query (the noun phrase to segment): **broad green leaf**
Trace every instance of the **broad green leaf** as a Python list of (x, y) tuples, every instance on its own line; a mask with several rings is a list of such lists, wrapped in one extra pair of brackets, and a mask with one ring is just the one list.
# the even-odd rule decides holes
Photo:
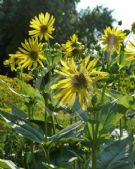
[(44, 134), (43, 132), (37, 125), (33, 124), (28, 121), (22, 119), (9, 113), (0, 111), (0, 115), (4, 118), (17, 133), (20, 134), (25, 137), (29, 139), (34, 142), (41, 143), (44, 139)]
[[(44, 102), (43, 96), (42, 96), (37, 88), (39, 87), (37, 85), (36, 88), (32, 87), (31, 85), (24, 82), (25, 81), (18, 80), (18, 85), (22, 86), (21, 87), (21, 93), (22, 93), (28, 97), (25, 97), (25, 99), (29, 101), (30, 98), (32, 101), (35, 101), (39, 103), (39, 104), (43, 104)], [(38, 83), (40, 83), (39, 81)]]
[(112, 132), (110, 131), (113, 130), (116, 126), (119, 121), (123, 116), (122, 112), (126, 110), (122, 107), (124, 106), (118, 105), (115, 103), (108, 103), (104, 105), (103, 104), (103, 108), (102, 106), (100, 113), (99, 111), (97, 119), (99, 120), (99, 123), (101, 123), (100, 126), (100, 133), (101, 131), (100, 135), (101, 134), (108, 132)]
[(36, 97), (41, 98), (42, 97), (38, 90), (32, 87), (31, 85), (24, 82), (20, 80), (18, 80), (18, 82), (21, 87), (22, 92), (29, 97), (34, 98)]
[(25, 118), (27, 117), (24, 111), (22, 110), (21, 110), (14, 105), (12, 105), (12, 114), (18, 117), (26, 119)]
[(66, 128), (63, 129), (59, 132), (53, 136), (48, 139), (51, 141), (58, 141), (59, 139), (63, 139), (64, 138), (68, 135), (71, 134), (72, 137), (72, 131), (80, 127), (83, 123), (82, 121), (79, 121), (71, 125)]
[(132, 149), (133, 143), (133, 138), (134, 137), (130, 136), (129, 137), (123, 140), (120, 140), (115, 142), (111, 144), (102, 151), (97, 157), (97, 169), (132, 169), (134, 165), (135, 158), (135, 151), (134, 153)]
[[(58, 124), (53, 121), (53, 122), (48, 118), (46, 121), (46, 122), (42, 120), (31, 120), (29, 121), (39, 126), (44, 132), (45, 134), (47, 132), (47, 135), (48, 137), (53, 135), (53, 129), (54, 127), (59, 130), (62, 130), (64, 127), (59, 124)], [(46, 131), (45, 127), (45, 123), (47, 126), (47, 131)]]
[(106, 91), (105, 95), (110, 99), (115, 101), (116, 100), (123, 95), (119, 92), (117, 91), (116, 91), (113, 89), (106, 89)]
[(117, 103), (122, 105), (126, 107), (126, 108), (130, 108), (134, 110), (135, 110), (135, 96), (121, 96), (117, 101)]
[(3, 169), (19, 169), (12, 161), (8, 160), (6, 160), (0, 159), (0, 168)]

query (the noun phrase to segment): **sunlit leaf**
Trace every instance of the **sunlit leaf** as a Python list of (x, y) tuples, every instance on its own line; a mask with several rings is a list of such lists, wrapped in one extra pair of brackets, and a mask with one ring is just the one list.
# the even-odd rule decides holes
[(19, 169), (12, 161), (8, 160), (6, 160), (0, 159), (0, 168), (3, 169)]
[(80, 127), (83, 123), (82, 121), (79, 121), (63, 129), (59, 132), (53, 136), (48, 139), (51, 141), (58, 141), (60, 139), (65, 138), (68, 134), (69, 137), (72, 136), (72, 131)]
[(15, 116), (12, 114), (6, 112), (2, 112), (1, 110), (0, 114), (11, 127), (19, 134), (20, 134), (25, 137), (29, 139), (34, 142), (41, 143), (44, 139), (44, 134), (42, 130), (36, 125), (31, 123), (28, 121), (22, 119), (16, 116)]
[(121, 96), (117, 101), (117, 103), (122, 105), (126, 107), (126, 108), (130, 108), (134, 110), (135, 110), (135, 96)]

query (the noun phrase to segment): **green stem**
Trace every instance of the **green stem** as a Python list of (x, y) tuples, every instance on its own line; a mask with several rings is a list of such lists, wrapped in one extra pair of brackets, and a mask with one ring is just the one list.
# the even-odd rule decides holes
[(95, 123), (96, 115), (96, 114), (97, 113), (93, 112), (93, 116), (92, 127), (93, 143), (92, 148), (92, 169), (96, 169), (96, 163), (97, 149), (97, 140), (98, 126), (97, 125), (99, 124)]
[(45, 137), (45, 141), (47, 141), (48, 132), (47, 119), (47, 104), (46, 93), (43, 93), (44, 103), (44, 107), (45, 105), (44, 110), (44, 125)]
[(33, 147), (33, 141), (31, 144), (31, 152), (33, 160), (34, 165), (36, 161), (35, 160)]
[(44, 162), (50, 163), (50, 152), (47, 146), (45, 144), (40, 146), (42, 147), (44, 154)]
[(101, 99), (101, 103), (103, 103), (104, 102), (105, 92), (107, 85), (106, 83), (103, 87), (102, 92)]
[(46, 145), (43, 146), (44, 156), (44, 160), (46, 163), (50, 163), (50, 158), (49, 154), (50, 154), (48, 149)]
[(71, 115), (70, 120), (70, 124), (74, 123), (73, 122), (73, 119)]
[(54, 118), (52, 114), (51, 116), (52, 126), (53, 134), (55, 134), (55, 129)]
[(97, 150), (93, 148), (92, 155), (92, 169), (96, 169), (96, 152)]
[(123, 134), (122, 131), (122, 119), (120, 119), (120, 136), (121, 138)]
[(45, 110), (44, 114), (45, 112), (44, 117), (44, 123), (45, 135), (45, 140), (47, 141), (48, 132), (47, 131), (47, 115), (46, 106), (46, 102), (45, 104)]
[(33, 106), (32, 104), (31, 111), (31, 117), (33, 121), (34, 113), (34, 112), (33, 108), (34, 110)]
[(47, 163), (50, 163), (50, 154), (48, 150), (46, 150), (46, 157)]
[(124, 123), (125, 129), (127, 126), (127, 120), (125, 114), (124, 116)]
[(28, 115), (30, 121), (31, 119), (31, 109), (29, 104), (28, 106)]
[(96, 135), (94, 128), (94, 127), (92, 124), (93, 128), (92, 126), (93, 135), (93, 139), (92, 152), (92, 169), (96, 169), (96, 155), (97, 149), (96, 140), (95, 133)]
[(113, 60), (112, 57), (113, 52), (109, 52), (107, 58), (107, 70), (109, 71)]

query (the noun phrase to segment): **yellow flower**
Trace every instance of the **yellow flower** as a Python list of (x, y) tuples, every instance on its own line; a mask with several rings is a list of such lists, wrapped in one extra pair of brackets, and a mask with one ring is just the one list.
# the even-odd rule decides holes
[(91, 98), (90, 100), (89, 90), (91, 90), (92, 86), (93, 83), (100, 79), (102, 79), (108, 76), (108, 73), (98, 71), (94, 68), (98, 60), (99, 59), (94, 59), (94, 60), (90, 62), (90, 56), (88, 56), (84, 59), (83, 59), (80, 65), (76, 65), (76, 64), (73, 58), (68, 62), (61, 60), (62, 67), (58, 70), (56, 70), (54, 71), (62, 76), (62, 79), (55, 84), (50, 87), (53, 89), (59, 89), (59, 90), (54, 96), (54, 98), (59, 100), (60, 105), (66, 104), (70, 106), (68, 107), (72, 107), (74, 104), (76, 97), (78, 98), (80, 104), (83, 109), (86, 109), (87, 106), (91, 106)]
[(65, 45), (67, 48), (75, 45), (78, 41), (78, 36), (75, 34), (74, 34), (70, 37), (70, 41), (69, 39)]
[(126, 35), (123, 31), (119, 30), (116, 28), (112, 28), (112, 29), (109, 27), (108, 27), (104, 30), (104, 34), (101, 38), (101, 41), (104, 46), (106, 51), (108, 51), (112, 52), (116, 51), (117, 55), (120, 51), (120, 49), (122, 45), (122, 43)]
[(18, 58), (17, 53), (15, 54), (9, 54), (10, 58), (9, 56), (9, 59), (5, 60), (4, 63), (5, 66), (9, 65), (11, 67), (11, 71), (17, 70), (15, 69), (17, 68), (20, 61), (20, 58)]
[(33, 36), (34, 37), (39, 37), (41, 41), (43, 38), (48, 41), (50, 37), (51, 38), (54, 38), (51, 35), (55, 29), (54, 29), (53, 25), (54, 25), (55, 18), (52, 16), (47, 12), (45, 14), (41, 13), (40, 13), (37, 18), (36, 15), (30, 22), (30, 26), (33, 30), (34, 28), (34, 30), (29, 31), (29, 35)]
[(132, 42), (130, 41), (126, 44), (125, 53), (126, 56), (128, 61), (135, 61), (135, 39), (132, 39)]
[(33, 80), (33, 75), (30, 73), (26, 74), (28, 73), (21, 73), (21, 80), (25, 81), (26, 82), (30, 82), (28, 81)]
[(43, 60), (45, 60), (45, 56), (43, 54), (43, 44), (38, 42), (38, 41), (37, 37), (36, 39), (32, 38), (29, 38), (27, 41), (26, 38), (24, 43), (21, 43), (22, 47), (19, 47), (19, 51), (16, 55), (21, 61), (20, 60), (19, 65), (23, 68), (28, 68), (29, 71), (32, 67), (34, 68), (38, 67), (40, 64), (43, 68)]
[(74, 57), (77, 58), (75, 57), (79, 58), (77, 57), (82, 54), (84, 47), (84, 45), (78, 41), (78, 38), (76, 34), (74, 34), (69, 38), (71, 39), (67, 41), (66, 44), (64, 44), (62, 45), (65, 51), (65, 57), (66, 59), (69, 58)]

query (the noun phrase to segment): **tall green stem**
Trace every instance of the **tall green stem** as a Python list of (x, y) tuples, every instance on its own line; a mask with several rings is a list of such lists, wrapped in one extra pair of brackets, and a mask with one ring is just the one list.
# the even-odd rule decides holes
[(28, 105), (28, 115), (30, 121), (31, 119), (31, 112), (30, 105)]
[(55, 134), (55, 129), (54, 118), (52, 114), (51, 116), (52, 128), (52, 133)]
[(122, 131), (122, 119), (120, 119), (120, 136), (121, 138), (123, 134)]
[(92, 169), (96, 169), (96, 156), (97, 150), (93, 148), (92, 153)]
[(43, 92), (42, 94), (44, 99), (44, 125), (45, 137), (46, 142), (47, 140), (48, 132), (47, 119), (47, 94)]
[(93, 141), (92, 148), (92, 169), (96, 169), (96, 163), (97, 149), (97, 137), (98, 129), (98, 125), (99, 124), (95, 123), (96, 118), (96, 114), (97, 113), (93, 112), (93, 115), (92, 128)]
[(48, 132), (46, 131), (48, 131), (47, 128), (47, 117), (46, 104), (46, 99), (45, 102), (45, 106), (44, 119), (44, 123), (45, 135), (45, 140), (47, 140), (47, 138)]
[(104, 102), (105, 92), (107, 84), (106, 83), (103, 87), (101, 97), (101, 103), (103, 103)]

